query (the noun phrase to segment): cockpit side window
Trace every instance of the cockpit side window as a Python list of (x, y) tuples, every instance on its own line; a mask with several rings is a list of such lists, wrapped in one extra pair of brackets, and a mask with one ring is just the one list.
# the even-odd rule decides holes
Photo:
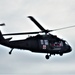
[(54, 47), (62, 47), (63, 46), (63, 42), (61, 41), (57, 42), (55, 42), (51, 44), (50, 45)]
[(63, 42), (61, 41), (59, 42), (60, 46), (63, 46)]

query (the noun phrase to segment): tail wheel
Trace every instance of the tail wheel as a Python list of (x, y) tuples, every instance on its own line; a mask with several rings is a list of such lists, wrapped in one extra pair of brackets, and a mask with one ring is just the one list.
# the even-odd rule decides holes
[(12, 53), (13, 49), (13, 47), (9, 53), (10, 55)]

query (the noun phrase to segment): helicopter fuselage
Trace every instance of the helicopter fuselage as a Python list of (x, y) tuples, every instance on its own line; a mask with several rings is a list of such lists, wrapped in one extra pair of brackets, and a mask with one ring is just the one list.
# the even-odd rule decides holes
[(48, 53), (52, 55), (58, 54), (63, 55), (65, 53), (67, 53), (71, 51), (71, 48), (69, 44), (67, 43), (66, 42), (66, 41), (61, 39), (56, 36), (50, 34), (48, 35), (38, 35), (30, 37), (28, 37), (28, 38), (23, 40), (9, 41), (4, 41), (3, 45), (4, 45), (13, 49), (15, 48), (19, 49), (28, 50), (33, 52), (42, 53)]

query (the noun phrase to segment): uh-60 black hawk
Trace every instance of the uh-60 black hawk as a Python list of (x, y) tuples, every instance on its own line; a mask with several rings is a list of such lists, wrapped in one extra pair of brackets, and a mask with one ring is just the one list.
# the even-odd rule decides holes
[[(19, 49), (27, 50), (38, 53), (44, 53), (48, 54), (45, 56), (46, 59), (50, 59), (48, 58), (52, 55), (59, 54), (61, 57), (64, 53), (68, 53), (72, 51), (72, 49), (70, 45), (64, 40), (60, 38), (55, 35), (50, 34), (49, 32), (50, 32), (54, 31), (68, 28), (75, 27), (74, 25), (72, 26), (62, 28), (51, 30), (47, 30), (40, 25), (32, 16), (28, 16), (28, 18), (30, 18), (36, 25), (41, 31), (34, 32), (30, 32), (18, 33), (14, 33), (2, 34), (0, 30), (0, 44), (8, 47), (11, 48), (11, 51), (8, 53), (11, 54), (14, 48)], [(26, 35), (29, 34), (27, 35), (32, 34), (37, 34), (37, 35), (29, 37), (25, 38), (27, 39), (17, 40), (11, 41), (12, 38), (8, 38), (6, 39), (2, 36), (6, 36), (10, 35), (8, 36), (13, 35)], [(42, 35), (38, 33), (44, 33), (46, 34), (42, 34)], [(2, 27), (4, 24), (1, 24)]]

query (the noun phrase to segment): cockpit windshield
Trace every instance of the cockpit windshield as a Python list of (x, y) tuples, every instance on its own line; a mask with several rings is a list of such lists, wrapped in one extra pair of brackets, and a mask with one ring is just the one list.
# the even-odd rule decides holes
[(64, 42), (66, 43), (64, 44), (69, 45), (67, 41)]

